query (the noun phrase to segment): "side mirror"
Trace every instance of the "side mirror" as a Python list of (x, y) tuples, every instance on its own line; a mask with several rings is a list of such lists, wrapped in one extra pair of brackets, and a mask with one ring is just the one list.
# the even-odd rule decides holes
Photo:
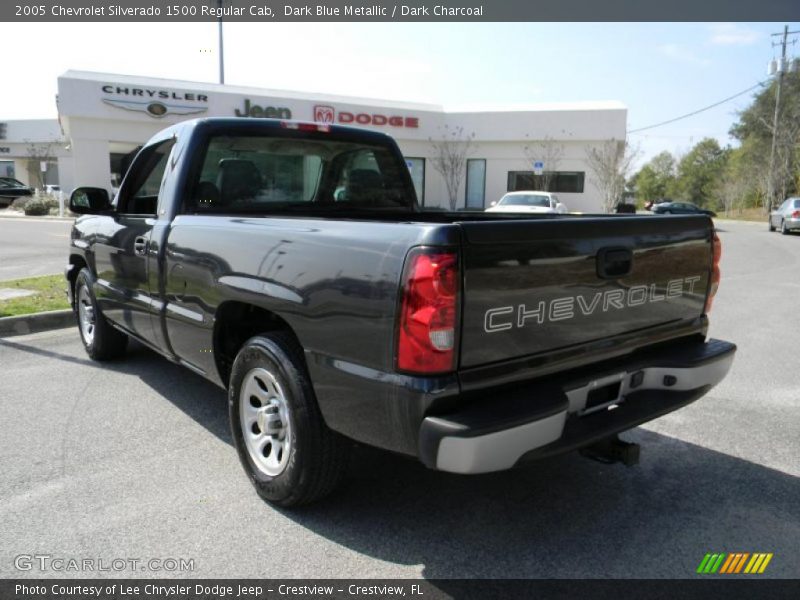
[(78, 214), (97, 214), (108, 210), (112, 207), (107, 189), (91, 187), (79, 187), (72, 192), (69, 202), (69, 208), (71, 212)]

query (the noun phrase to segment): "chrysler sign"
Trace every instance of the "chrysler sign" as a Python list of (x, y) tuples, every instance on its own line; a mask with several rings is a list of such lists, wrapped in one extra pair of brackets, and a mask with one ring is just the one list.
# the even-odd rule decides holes
[(207, 110), (208, 95), (191, 92), (178, 92), (159, 89), (152, 89), (110, 85), (103, 85), (102, 90), (107, 96), (103, 98), (103, 102), (116, 107), (132, 111), (143, 112), (154, 118), (161, 118), (170, 114), (179, 115), (185, 115), (201, 113)]
[(313, 115), (314, 121), (327, 124), (352, 124), (368, 126), (382, 126), (410, 128), (419, 128), (419, 121), (418, 117), (405, 116), (401, 115), (388, 115), (377, 113), (339, 111), (337, 112), (333, 106), (325, 105), (315, 105)]

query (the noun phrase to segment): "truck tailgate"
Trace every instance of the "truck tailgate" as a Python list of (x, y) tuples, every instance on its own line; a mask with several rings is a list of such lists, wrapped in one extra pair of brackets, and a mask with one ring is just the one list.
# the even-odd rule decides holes
[(606, 217), (568, 217), (489, 222), (462, 222), (464, 288), (460, 367), (470, 367), (540, 353), (599, 340), (613, 341), (615, 336), (660, 325), (694, 319), (703, 313), (712, 260), (712, 221), (707, 216), (614, 216)]

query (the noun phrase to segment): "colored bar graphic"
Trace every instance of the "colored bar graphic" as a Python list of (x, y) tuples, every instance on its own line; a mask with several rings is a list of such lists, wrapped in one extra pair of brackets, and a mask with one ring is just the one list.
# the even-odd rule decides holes
[(727, 559), (724, 563), (720, 571), (720, 573), (726, 573), (728, 570), (734, 558), (734, 554), (728, 554), (728, 558)]
[(715, 563), (710, 571), (712, 573), (716, 573), (719, 568), (721, 565), (725, 557), (725, 553), (720, 553)]
[(705, 569), (709, 561), (710, 561), (711, 555), (710, 553), (706, 553), (696, 571), (698, 573), (705, 573)]
[(733, 562), (732, 562), (730, 567), (728, 567), (728, 573), (733, 573), (735, 568), (739, 564), (739, 560), (743, 557), (741, 552), (736, 552), (733, 556)]
[(748, 574), (760, 574), (764, 572), (767, 566), (773, 557), (773, 553), (706, 553), (695, 571), (699, 574), (737, 574), (741, 573)]
[(749, 553), (744, 553), (741, 558), (737, 565), (736, 570), (733, 572), (738, 573), (739, 573), (742, 569), (745, 563), (745, 562), (750, 555)]
[(758, 571), (759, 574), (763, 573), (773, 556), (773, 553), (768, 553), (765, 558)]
[(757, 567), (763, 559), (764, 554), (756, 553), (752, 555), (752, 556), (744, 571), (747, 574), (754, 572), (754, 568), (758, 568)]

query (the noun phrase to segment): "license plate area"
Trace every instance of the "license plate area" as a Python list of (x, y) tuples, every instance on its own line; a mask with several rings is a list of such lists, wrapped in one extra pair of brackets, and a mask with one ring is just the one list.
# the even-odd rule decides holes
[(566, 392), (570, 403), (570, 411), (579, 416), (583, 416), (606, 410), (611, 410), (624, 401), (626, 373), (619, 373), (592, 381), (578, 388), (573, 389)]
[(618, 381), (590, 390), (587, 395), (586, 404), (583, 412), (585, 414), (594, 410), (606, 407), (619, 401), (621, 388), (621, 382)]

